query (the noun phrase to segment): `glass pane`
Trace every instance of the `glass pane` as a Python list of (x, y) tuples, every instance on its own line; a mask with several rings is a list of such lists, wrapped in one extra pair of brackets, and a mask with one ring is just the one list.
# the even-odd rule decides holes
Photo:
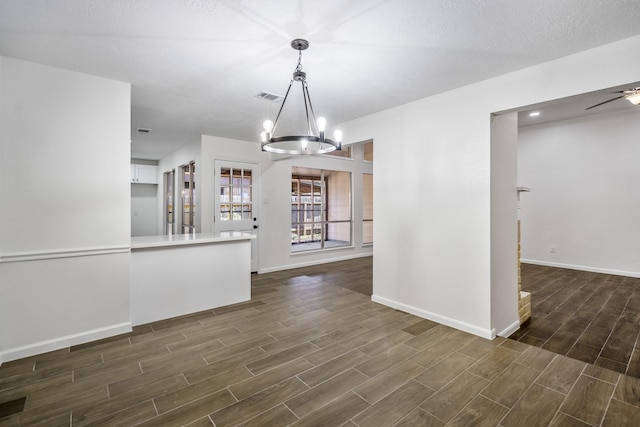
[(347, 221), (351, 220), (351, 173), (347, 172), (332, 172), (327, 176), (326, 189), (326, 209), (328, 221)]
[(373, 154), (374, 156), (373, 149), (373, 142), (367, 142), (363, 144), (364, 156), (364, 160), (367, 161), (373, 161)]
[(362, 201), (363, 205), (363, 219), (368, 220), (373, 220), (373, 174), (363, 174), (363, 197)]
[(182, 187), (182, 214), (183, 232), (194, 232), (196, 203), (195, 196), (195, 164), (192, 162), (181, 167), (183, 180)]
[(252, 171), (250, 170), (243, 170), (243, 172), (242, 177), (243, 177), (242, 181), (242, 185), (245, 186), (250, 186), (252, 183)]
[(230, 188), (228, 187), (221, 187), (220, 190), (221, 195), (220, 196), (220, 202), (225, 203), (229, 202)]
[(228, 211), (226, 212), (221, 212), (220, 217), (221, 221), (229, 221), (230, 219), (230, 215)]
[(252, 191), (251, 187), (242, 187), (242, 202), (245, 203), (250, 203), (251, 201), (251, 191)]
[(368, 244), (373, 243), (373, 221), (364, 221), (363, 224), (363, 244)]
[(347, 147), (343, 146), (340, 150), (333, 151), (326, 154), (334, 156), (347, 158), (351, 158), (351, 148), (352, 147), (348, 146)]
[(240, 187), (232, 187), (233, 201), (235, 203), (241, 203), (242, 201), (242, 188)]
[(165, 234), (174, 234), (174, 196), (175, 198), (174, 190), (175, 170), (164, 173), (165, 201)]
[(249, 211), (243, 211), (242, 214), (242, 219), (245, 220), (250, 220), (251, 218), (251, 212)]
[(349, 246), (351, 243), (351, 222), (341, 222), (337, 223), (331, 223), (327, 224), (327, 235), (324, 247), (327, 248), (332, 247)]
[(230, 169), (228, 168), (221, 168), (221, 175), (220, 180), (221, 186), (228, 186), (230, 183)]

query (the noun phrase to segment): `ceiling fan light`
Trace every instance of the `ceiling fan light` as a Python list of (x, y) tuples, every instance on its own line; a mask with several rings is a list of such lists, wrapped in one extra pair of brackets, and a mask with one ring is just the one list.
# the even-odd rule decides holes
[(628, 101), (635, 105), (640, 105), (640, 92), (636, 92), (636, 93), (629, 95), (626, 98)]

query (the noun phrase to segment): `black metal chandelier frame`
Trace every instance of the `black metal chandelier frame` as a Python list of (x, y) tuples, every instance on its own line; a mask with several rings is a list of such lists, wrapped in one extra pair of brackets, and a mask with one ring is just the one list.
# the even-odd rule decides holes
[[(325, 133), (326, 121), (321, 117), (316, 119), (306, 79), (306, 73), (302, 71), (302, 51), (309, 47), (309, 41), (302, 39), (294, 39), (291, 43), (291, 47), (298, 51), (298, 62), (274, 123), (267, 119), (263, 124), (264, 130), (261, 135), (262, 145), (262, 150), (273, 153), (293, 155), (306, 154), (325, 154), (337, 150), (341, 150), (341, 138), (340, 131), (336, 131), (335, 139), (326, 138)], [(299, 82), (301, 85), (307, 125), (307, 135), (274, 136), (280, 117), (294, 82)]]

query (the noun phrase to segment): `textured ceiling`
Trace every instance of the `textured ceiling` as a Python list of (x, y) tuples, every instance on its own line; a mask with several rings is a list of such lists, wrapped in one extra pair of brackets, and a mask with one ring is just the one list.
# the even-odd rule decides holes
[[(297, 62), (297, 53), (288, 45), (293, 38), (307, 38), (312, 45), (302, 56), (316, 112), (326, 116), (330, 124), (342, 122), (464, 85), (625, 38), (640, 34), (640, 2), (636, 0), (327, 0), (217, 0), (1, 0), (0, 5), (0, 55), (8, 56), (132, 83), (132, 158), (157, 159), (201, 133), (257, 141), (263, 119), (276, 114), (278, 105), (255, 97), (262, 91), (283, 94)], [(152, 128), (152, 132), (145, 135), (134, 132), (137, 127)]]

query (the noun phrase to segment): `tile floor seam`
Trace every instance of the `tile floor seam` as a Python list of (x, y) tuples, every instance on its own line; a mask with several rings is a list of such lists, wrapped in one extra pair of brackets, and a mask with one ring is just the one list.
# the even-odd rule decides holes
[[(560, 357), (556, 354), (553, 359), (551, 359), (545, 368), (538, 373), (538, 374), (529, 385), (521, 394), (518, 399), (514, 402), (512, 406), (504, 417), (500, 420), (499, 424), (501, 425), (502, 421), (510, 414), (513, 409), (517, 407), (518, 404), (534, 385), (539, 386), (557, 393), (557, 391), (538, 383), (537, 382), (546, 370), (557, 357)], [(554, 416), (555, 418), (555, 413)]]
[(479, 394), (478, 392), (478, 396), (481, 396), (486, 399), (501, 406), (509, 411), (512, 409), (505, 405), (491, 398), (486, 395), (482, 394), (484, 390), (492, 384), (490, 382)]
[(156, 413), (156, 416), (159, 416), (160, 414), (160, 413), (157, 407), (155, 400), (155, 398), (151, 398), (153, 399), (150, 399)]
[[(566, 413), (559, 410), (558, 413), (570, 418), (576, 420), (581, 423), (583, 423), (589, 426), (593, 427), (597, 427), (601, 426), (602, 422), (597, 425), (595, 425), (580, 419), (572, 415)], [(555, 419), (555, 417), (553, 421), (552, 419), (552, 423)], [(604, 417), (603, 415), (603, 419), (604, 421)], [(557, 418), (557, 413), (556, 416)]]
[[(580, 372), (574, 381), (569, 390), (564, 397), (562, 401), (558, 407), (554, 415), (551, 419), (551, 421), (552, 421), (557, 418), (559, 413), (561, 413), (561, 408), (562, 408), (569, 397), (571, 393), (574, 389), (579, 380), (583, 373), (586, 369), (588, 365), (589, 364), (585, 364)], [(587, 424), (591, 425), (591, 424), (581, 419), (579, 420)], [(604, 419), (604, 414), (603, 417)]]
[[(281, 403), (283, 404), (282, 405), (287, 408), (288, 411), (292, 413), (297, 420), (296, 422), (301, 420), (302, 418), (297, 415), (287, 404), (286, 401)], [(287, 425), (291, 425), (295, 423), (291, 423)]]
[(618, 375), (618, 378), (615, 385), (614, 386), (610, 397), (608, 401), (604, 412), (601, 420), (599, 424), (600, 427), (602, 426), (606, 418), (606, 416), (609, 410), (611, 402), (614, 398), (615, 393), (619, 385), (622, 378), (623, 373), (622, 375)]
[(624, 374), (626, 374), (629, 370), (631, 366), (631, 360), (633, 360), (634, 353), (637, 353), (638, 351), (638, 343), (640, 339), (640, 334), (637, 334), (631, 354), (629, 358), (629, 363), (628, 361), (627, 367)]

